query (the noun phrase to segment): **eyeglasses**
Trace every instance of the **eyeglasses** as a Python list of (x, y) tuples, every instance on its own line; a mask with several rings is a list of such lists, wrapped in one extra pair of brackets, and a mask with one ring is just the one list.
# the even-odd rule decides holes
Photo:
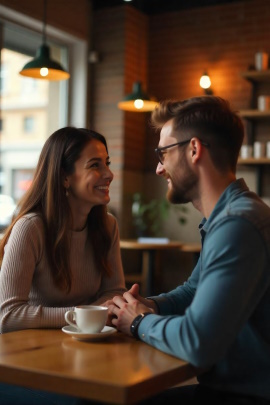
[[(163, 166), (164, 163), (164, 151), (172, 147), (177, 146), (182, 146), (190, 142), (190, 138), (189, 140), (179, 142), (162, 147), (158, 148), (155, 149), (155, 152), (159, 161)], [(201, 144), (205, 146), (205, 147), (209, 147), (211, 145), (207, 143), (198, 138), (200, 140)]]

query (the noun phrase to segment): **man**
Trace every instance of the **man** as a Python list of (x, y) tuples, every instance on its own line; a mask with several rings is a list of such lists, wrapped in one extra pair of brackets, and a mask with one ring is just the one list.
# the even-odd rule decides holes
[[(110, 311), (115, 317), (111, 321), (119, 330), (132, 335), (165, 352), (185, 360), (204, 371), (198, 378), (199, 384), (170, 390), (145, 403), (165, 403), (167, 397), (170, 403), (188, 404), (270, 404), (270, 210), (255, 193), (249, 191), (243, 179), (236, 180), (236, 165), (244, 134), (243, 125), (240, 118), (230, 108), (229, 104), (219, 97), (207, 96), (193, 98), (180, 102), (164, 102), (152, 113), (152, 122), (155, 128), (161, 129), (159, 146), (156, 150), (159, 161), (156, 171), (157, 175), (164, 177), (168, 184), (167, 199), (173, 203), (192, 203), (204, 217), (199, 227), (201, 236), (202, 248), (199, 260), (188, 280), (181, 286), (168, 293), (146, 299), (139, 295), (138, 284), (134, 286), (121, 297), (114, 297)], [(189, 398), (185, 403), (184, 389)]]

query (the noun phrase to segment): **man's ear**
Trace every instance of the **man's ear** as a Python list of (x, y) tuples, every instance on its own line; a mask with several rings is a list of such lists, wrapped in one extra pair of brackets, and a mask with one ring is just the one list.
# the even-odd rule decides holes
[(195, 163), (200, 159), (202, 151), (202, 146), (198, 138), (195, 137), (191, 139), (190, 144), (191, 152), (191, 156), (193, 163)]

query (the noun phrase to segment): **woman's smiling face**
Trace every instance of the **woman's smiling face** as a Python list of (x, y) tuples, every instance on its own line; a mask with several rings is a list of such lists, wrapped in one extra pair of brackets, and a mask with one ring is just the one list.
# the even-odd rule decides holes
[(69, 195), (68, 200), (70, 207), (74, 213), (74, 209), (85, 212), (87, 215), (93, 207), (97, 205), (104, 205), (108, 204), (110, 200), (109, 193), (109, 188), (110, 184), (113, 179), (113, 175), (109, 167), (110, 163), (110, 159), (107, 152), (104, 144), (98, 140), (92, 139), (84, 148), (79, 158), (75, 163), (74, 168), (74, 172), (70, 175), (65, 177), (65, 186), (68, 190)]

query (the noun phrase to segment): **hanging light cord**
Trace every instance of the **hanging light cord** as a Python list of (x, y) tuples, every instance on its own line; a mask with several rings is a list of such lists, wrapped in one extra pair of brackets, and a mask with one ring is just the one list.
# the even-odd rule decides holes
[(46, 32), (47, 16), (47, 0), (44, 0), (43, 18), (43, 42), (45, 45), (47, 41), (46, 40)]

